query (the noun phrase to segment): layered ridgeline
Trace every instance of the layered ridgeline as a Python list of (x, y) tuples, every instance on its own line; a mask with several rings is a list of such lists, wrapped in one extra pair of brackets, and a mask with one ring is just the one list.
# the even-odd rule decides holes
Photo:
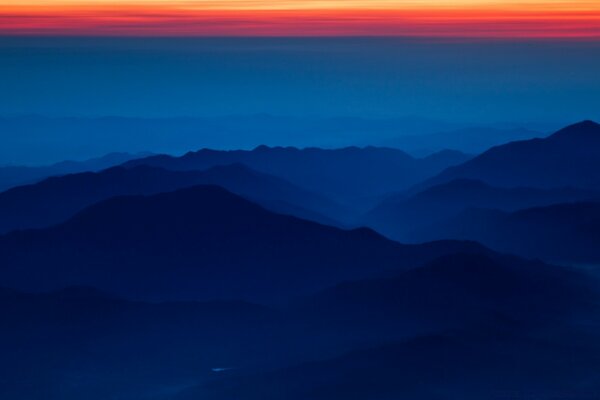
[(593, 202), (577, 202), (530, 208), (512, 212), (484, 209), (469, 209), (454, 217), (413, 233), (416, 241), (436, 240), (440, 238), (451, 238), (463, 240), (476, 240), (497, 250), (558, 263), (577, 264), (600, 266), (600, 201)]
[(390, 237), (401, 241), (412, 242), (423, 239), (422, 235), (424, 231), (435, 230), (433, 225), (447, 221), (472, 208), (485, 208), (510, 212), (538, 206), (546, 206), (559, 203), (568, 203), (592, 200), (600, 200), (600, 191), (567, 187), (551, 189), (543, 189), (523, 187), (509, 188), (492, 186), (481, 181), (464, 179), (459, 179), (433, 186), (412, 195), (403, 194), (391, 195), (362, 218), (363, 223)]
[[(0, 234), (17, 229), (41, 228), (62, 222), (87, 206), (111, 197), (123, 195), (154, 194), (199, 184), (214, 184), (254, 201), (271, 210), (337, 226), (355, 221), (353, 210), (328, 197), (325, 193), (333, 193), (334, 197), (347, 201), (351, 193), (353, 205), (370, 204), (379, 194), (402, 187), (421, 176), (428, 176), (446, 166), (465, 159), (460, 153), (442, 152), (422, 160), (416, 160), (400, 151), (374, 148), (333, 150), (266, 148), (260, 148), (250, 152), (224, 152), (205, 150), (178, 158), (165, 156), (145, 158), (99, 172), (75, 173), (49, 178), (37, 183), (17, 187), (0, 194)], [(359, 187), (368, 181), (378, 188), (374, 193)], [(246, 165), (255, 164), (265, 172), (259, 172)], [(279, 176), (290, 177), (291, 181)]]
[[(223, 160), (191, 168), (166, 165), (214, 152), (216, 159), (231, 153), (203, 151), (179, 158), (149, 158), (169, 161), (164, 165), (129, 165), (100, 172), (60, 177), (0, 194), (5, 230), (35, 226), (44, 228), (13, 231), (0, 236), (0, 286), (9, 288), (0, 290), (0, 396), (12, 399), (220, 399), (460, 399), (494, 398), (501, 394), (527, 393), (548, 399), (562, 393), (583, 398), (600, 390), (596, 377), (600, 364), (599, 298), (597, 281), (583, 272), (500, 254), (472, 242), (443, 241), (417, 245), (398, 244), (366, 228), (346, 230), (298, 218), (299, 210), (314, 216), (341, 209), (322, 192), (341, 200), (367, 195), (358, 186), (390, 160), (360, 176), (361, 167), (376, 159), (365, 158), (352, 168), (352, 162), (310, 161), (313, 152), (330, 160), (338, 151), (278, 149), (258, 149), (253, 152), (230, 152), (252, 158), (262, 151), (270, 154), (263, 162), (277, 177)], [(577, 200), (595, 194), (589, 188), (515, 189), (470, 181), (454, 181), (405, 200), (417, 217), (438, 206), (441, 218), (469, 206), (482, 205), (512, 210), (541, 203)], [(276, 163), (271, 154), (300, 153), (294, 167)], [(368, 189), (382, 192), (397, 188), (390, 174)], [(308, 184), (305, 189), (283, 178), (279, 170)], [(349, 175), (334, 186), (327, 183), (344, 171)], [(338, 152), (376, 152), (380, 149), (345, 149)]]
[(86, 207), (111, 197), (127, 195), (149, 195), (201, 184), (210, 184), (217, 185), (246, 198), (251, 199), (272, 210), (330, 224), (336, 224), (336, 220), (346, 218), (343, 207), (324, 197), (294, 185), (280, 178), (257, 172), (239, 164), (215, 167), (204, 171), (170, 171), (159, 168), (143, 166), (131, 168), (116, 167), (96, 173), (82, 173), (50, 178), (38, 183), (14, 188), (0, 194), (0, 234), (18, 229), (39, 228), (46, 227), (63, 222)]
[(587, 121), (564, 128), (547, 138), (511, 143), (496, 147), (465, 163), (448, 169), (407, 193), (388, 197), (362, 219), (363, 223), (394, 239), (416, 242), (438, 239), (467, 239), (479, 241), (495, 249), (552, 261), (598, 264), (598, 204), (600, 197), (600, 125)]
[(600, 125), (592, 121), (585, 121), (567, 127), (545, 138), (513, 142), (495, 147), (464, 163), (448, 169), (426, 182), (423, 186), (430, 186), (458, 179), (471, 179), (480, 180), (490, 185), (508, 187), (556, 188), (565, 187), (573, 187), (597, 190), (600, 185)]
[(463, 251), (480, 253), (488, 251), (473, 243), (442, 242), (419, 246), (406, 246), (387, 240), (367, 228), (347, 231), (272, 212), (216, 186), (197, 186), (152, 196), (133, 196), (112, 198), (89, 207), (61, 225), (40, 230), (16, 231), (0, 238), (0, 278), (4, 285), (12, 288), (50, 290), (72, 285), (90, 285), (131, 297), (149, 299), (202, 299), (237, 298), (270, 302), (296, 295), (306, 294), (345, 279), (356, 279), (413, 267), (441, 255)]
[(303, 149), (261, 146), (251, 151), (221, 151), (205, 149), (189, 153), (180, 157), (157, 155), (128, 162), (123, 165), (129, 167), (144, 165), (159, 167), (171, 170), (200, 170), (219, 165), (241, 163), (255, 170), (281, 177), (295, 184), (333, 199), (358, 207), (381, 195), (403, 190), (438, 173), (447, 167), (463, 162), (470, 157), (454, 151), (443, 151), (418, 160), (400, 150), (385, 148), (368, 147), (362, 148), (353, 147), (331, 150), (312, 148)]

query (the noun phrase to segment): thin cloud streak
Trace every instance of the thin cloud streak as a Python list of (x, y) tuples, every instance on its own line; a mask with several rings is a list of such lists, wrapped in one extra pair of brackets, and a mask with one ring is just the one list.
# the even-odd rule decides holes
[(507, 38), (600, 39), (600, 5), (587, 1), (570, 2), (560, 1), (532, 1), (518, 5), (510, 1), (495, 3), (479, 0), (465, 0), (450, 3), (446, 0), (426, 1), (414, 1), (402, 4), (402, 8), (378, 9), (386, 5), (390, 7), (398, 2), (375, 1), (370, 9), (364, 8), (365, 2), (351, 1), (342, 6), (338, 1), (304, 2), (304, 8), (287, 9), (295, 5), (299, 7), (301, 2), (282, 2), (276, 7), (269, 1), (241, 1), (219, 2), (178, 1), (166, 4), (163, 0), (132, 2), (117, 4), (99, 0), (84, 2), (32, 2), (16, 6), (0, 6), (0, 35), (45, 35), (166, 36), (393, 36), (466, 38)]

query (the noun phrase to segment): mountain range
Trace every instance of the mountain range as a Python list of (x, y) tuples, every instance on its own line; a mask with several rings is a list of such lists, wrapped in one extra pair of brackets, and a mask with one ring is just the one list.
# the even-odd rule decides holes
[(217, 117), (190, 117), (148, 118), (115, 116), (95, 117), (50, 117), (38, 115), (0, 116), (0, 140), (4, 144), (0, 149), (0, 160), (13, 164), (47, 164), (77, 156), (90, 158), (102, 153), (117, 152), (137, 153), (143, 151), (158, 153), (179, 154), (202, 146), (217, 149), (250, 149), (259, 145), (333, 148), (374, 145), (400, 148), (412, 154), (426, 154), (445, 149), (452, 149), (467, 153), (477, 153), (489, 147), (509, 141), (543, 136), (542, 132), (551, 131), (557, 124), (517, 123), (505, 123), (473, 126), (469, 123), (448, 122), (418, 117), (388, 118), (281, 116), (260, 114), (232, 115)]
[[(545, 138), (513, 142), (494, 147), (474, 157), (448, 149), (419, 159), (399, 150), (375, 147), (330, 149), (259, 146), (253, 150), (198, 150), (179, 157), (166, 155), (98, 161), (95, 167), (63, 164), (63, 169), (0, 193), (0, 398), (15, 400), (233, 400), (278, 400), (515, 399), (595, 399), (600, 387), (597, 372), (600, 368), (600, 178), (600, 125), (586, 121), (565, 128)], [(121, 122), (109, 119), (98, 127)], [(247, 118), (230, 122), (243, 126)]]
[[(390, 237), (400, 241), (411, 242), (418, 240), (423, 240), (423, 236), (416, 238), (416, 231), (423, 232), (427, 230), (435, 231), (434, 225), (447, 221), (472, 208), (483, 208), (509, 212), (527, 208), (548, 206), (554, 204), (578, 202), (592, 200), (600, 200), (600, 191), (565, 187), (552, 189), (543, 189), (524, 187), (509, 188), (495, 187), (478, 180), (458, 179), (452, 181), (427, 188), (415, 194), (400, 194), (388, 196), (384, 201), (364, 216), (362, 220), (365, 224)], [(444, 237), (444, 233), (440, 232), (437, 237)]]
[(497, 250), (532, 258), (537, 258), (556, 263), (590, 265), (597, 266), (600, 262), (600, 201), (592, 202), (576, 202), (524, 209), (512, 212), (484, 209), (469, 209), (454, 217), (416, 232), (415, 237), (417, 241), (453, 238), (459, 240), (476, 240)]
[(271, 302), (305, 294), (346, 279), (355, 279), (413, 267), (441, 255), (461, 251), (485, 253), (487, 249), (472, 243), (439, 242), (420, 246), (405, 246), (388, 240), (366, 228), (347, 231), (272, 212), (216, 186), (196, 186), (176, 191), (149, 196), (132, 196), (116, 197), (88, 207), (61, 225), (38, 230), (15, 231), (0, 238), (0, 280), (10, 287), (28, 290), (51, 290), (73, 285), (93, 286), (133, 298), (157, 300), (175, 300), (192, 299), (203, 300), (236, 298), (253, 301)]
[(126, 167), (145, 165), (180, 171), (188, 170), (201, 170), (216, 166), (241, 163), (257, 171), (273, 175), (347, 205), (359, 208), (368, 199), (404, 189), (438, 173), (448, 166), (459, 164), (470, 157), (455, 151), (444, 151), (419, 160), (397, 149), (369, 147), (364, 148), (352, 147), (332, 150), (313, 148), (304, 149), (260, 146), (251, 151), (221, 151), (206, 149), (188, 153), (180, 157), (159, 155), (133, 160), (123, 164)]
[(471, 179), (480, 180), (491, 185), (505, 187), (559, 188), (567, 186), (597, 190), (600, 184), (598, 173), (600, 169), (600, 125), (592, 121), (584, 121), (564, 128), (545, 138), (513, 142), (491, 148), (480, 155), (466, 162), (444, 171), (421, 185), (430, 186), (458, 179)]
[(300, 188), (282, 179), (254, 171), (240, 164), (214, 167), (205, 171), (170, 171), (159, 168), (143, 166), (132, 168), (114, 167), (98, 172), (88, 172), (49, 178), (38, 183), (14, 188), (0, 194), (0, 234), (13, 230), (46, 227), (63, 222), (88, 206), (115, 196), (157, 194), (195, 185), (206, 184), (218, 185), (244, 197), (251, 199), (272, 210), (335, 225), (334, 218), (345, 218), (343, 207), (338, 205), (322, 196)]

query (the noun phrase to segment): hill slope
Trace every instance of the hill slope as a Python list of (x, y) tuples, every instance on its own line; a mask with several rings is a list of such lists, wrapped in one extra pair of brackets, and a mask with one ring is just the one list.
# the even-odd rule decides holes
[[(168, 171), (163, 169), (143, 166), (129, 169), (117, 167), (94, 173), (82, 173), (50, 178), (36, 184), (18, 187), (0, 194), (0, 234), (17, 229), (42, 228), (63, 222), (86, 207), (114, 196), (133, 195), (149, 195), (201, 184), (219, 185), (237, 194), (254, 200), (274, 210), (324, 222), (332, 222), (335, 216), (341, 217), (343, 213), (342, 207), (325, 198), (298, 187), (282, 179), (253, 171), (239, 164), (211, 168), (205, 171)], [(324, 214), (333, 216), (328, 218)]]
[(587, 277), (555, 267), (518, 262), (502, 265), (484, 256), (457, 254), (435, 260), (427, 265), (402, 273), (393, 278), (351, 282), (339, 285), (311, 298), (301, 309), (308, 318), (319, 318), (315, 326), (337, 327), (335, 337), (345, 339), (361, 331), (362, 339), (353, 350), (344, 355), (280, 369), (273, 372), (236, 374), (184, 391), (178, 399), (356, 399), (472, 399), (493, 398), (500, 393), (524, 393), (541, 398), (552, 398), (553, 394), (564, 391), (580, 396), (599, 388), (594, 373), (600, 364), (597, 293)]
[(468, 210), (455, 217), (417, 232), (416, 238), (422, 240), (432, 240), (446, 238), (477, 240), (497, 250), (529, 257), (534, 257), (553, 262), (591, 264), (597, 265), (600, 261), (600, 202), (575, 202), (525, 209), (510, 213), (493, 210), (477, 209)]
[(513, 142), (495, 147), (460, 165), (449, 168), (425, 183), (426, 187), (456, 179), (473, 179), (480, 180), (492, 185), (508, 187), (518, 187), (555, 188), (569, 186), (590, 189), (598, 189), (600, 182), (598, 177), (600, 170), (600, 125), (591, 121), (585, 121), (567, 127), (546, 138)]
[(89, 285), (134, 297), (157, 299), (206, 299), (235, 298), (270, 301), (309, 293), (342, 280), (372, 276), (388, 271), (408, 268), (442, 255), (461, 251), (488, 252), (481, 247), (471, 243), (442, 242), (419, 246), (405, 246), (389, 241), (367, 229), (346, 231), (271, 212), (217, 187), (198, 186), (148, 197), (136, 196), (110, 199), (86, 209), (62, 225), (42, 230), (15, 232), (0, 238), (0, 277), (5, 285), (26, 289), (53, 289), (73, 285)]
[(366, 215), (363, 220), (365, 224), (390, 237), (406, 242), (415, 241), (414, 232), (428, 228), (432, 225), (450, 219), (471, 208), (485, 208), (508, 211), (567, 202), (572, 202), (596, 199), (600, 199), (600, 192), (589, 190), (569, 188), (547, 189), (540, 189), (520, 187), (516, 188), (505, 188), (491, 186), (481, 181), (463, 179), (459, 179), (428, 188), (411, 196), (403, 195), (391, 196)]

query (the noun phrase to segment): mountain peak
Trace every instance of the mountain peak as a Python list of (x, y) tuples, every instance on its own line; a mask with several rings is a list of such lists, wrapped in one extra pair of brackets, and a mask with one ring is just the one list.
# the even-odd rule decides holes
[(551, 139), (559, 139), (579, 137), (591, 137), (600, 138), (600, 124), (597, 123), (591, 120), (586, 120), (570, 125), (562, 129), (550, 136)]

